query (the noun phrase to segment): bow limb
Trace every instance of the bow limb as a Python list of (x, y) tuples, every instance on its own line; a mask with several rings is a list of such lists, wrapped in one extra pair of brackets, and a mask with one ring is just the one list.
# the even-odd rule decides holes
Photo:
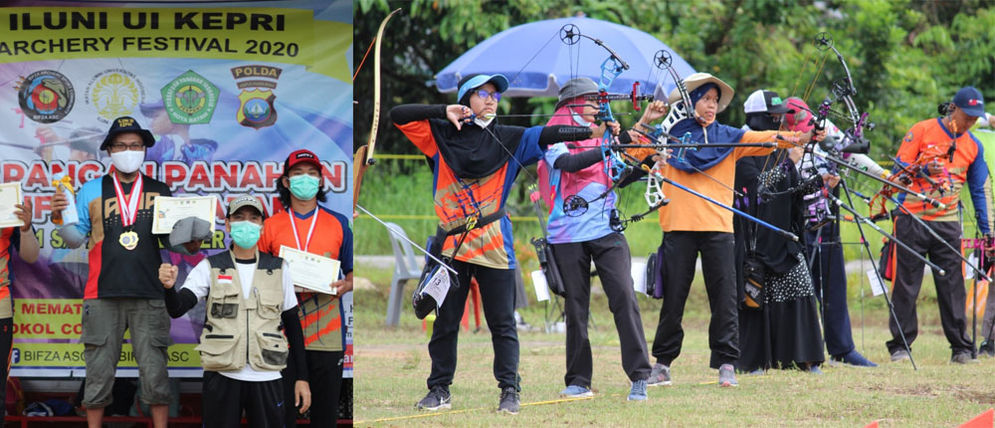
[(353, 180), (354, 190), (353, 194), (354, 210), (358, 203), (363, 177), (368, 167), (376, 162), (373, 157), (380, 116), (380, 97), (381, 87), (380, 83), (381, 67), (381, 44), (384, 31), (389, 20), (403, 10), (399, 8), (391, 12), (381, 21), (375, 38), (374, 61), (374, 99), (371, 125), (369, 138), (367, 144), (359, 148), (354, 155), (354, 163)]

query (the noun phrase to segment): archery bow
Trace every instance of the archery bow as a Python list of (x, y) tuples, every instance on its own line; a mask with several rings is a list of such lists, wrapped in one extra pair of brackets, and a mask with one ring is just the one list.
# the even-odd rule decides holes
[[(380, 114), (380, 105), (381, 43), (386, 26), (392, 17), (402, 12), (402, 8), (398, 8), (389, 13), (381, 22), (374, 40), (371, 45), (374, 49), (374, 100), (372, 116), (372, 121), (368, 143), (360, 147), (354, 155), (353, 183), (354, 187), (353, 195), (354, 211), (359, 210), (368, 215), (388, 229), (391, 233), (407, 242), (449, 271), (456, 274), (454, 269), (431, 254), (425, 249), (409, 239), (403, 234), (397, 234), (381, 219), (363, 207), (358, 204), (362, 180), (368, 167), (375, 163), (373, 156), (379, 124)], [(358, 76), (359, 70), (362, 66), (361, 62), (353, 77), (353, 81)]]
[[(398, 8), (387, 15), (380, 23), (374, 42), (375, 46), (374, 55), (374, 96), (371, 128), (367, 144), (360, 147), (354, 155), (354, 164), (353, 179), (354, 190), (353, 194), (354, 208), (357, 206), (363, 177), (367, 168), (375, 163), (373, 156), (379, 124), (380, 114), (380, 101), (381, 47), (382, 37), (387, 24), (391, 18), (397, 14), (401, 13), (402, 9)], [(358, 67), (353, 79), (358, 75)], [(359, 68), (363, 67), (361, 63)]]

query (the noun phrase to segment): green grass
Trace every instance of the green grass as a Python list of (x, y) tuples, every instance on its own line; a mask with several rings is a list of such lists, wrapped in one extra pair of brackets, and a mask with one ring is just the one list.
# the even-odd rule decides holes
[[(768, 426), (803, 425), (862, 426), (879, 419), (884, 426), (954, 426), (995, 405), (995, 388), (991, 382), (995, 360), (985, 358), (977, 365), (957, 366), (949, 365), (949, 348), (940, 328), (935, 293), (928, 276), (919, 303), (920, 336), (912, 349), (920, 370), (914, 372), (908, 363), (886, 363), (887, 309), (881, 297), (872, 298), (856, 277), (851, 277), (850, 308), (857, 348), (883, 366), (873, 369), (825, 366), (822, 377), (793, 371), (772, 371), (763, 376), (739, 376), (740, 387), (724, 390), (715, 385), (716, 371), (708, 369), (707, 324), (709, 316), (702, 284), (694, 284), (687, 306), (684, 325), (687, 332), (681, 357), (673, 365), (674, 386), (650, 388), (647, 403), (625, 402), (629, 384), (621, 368), (617, 336), (599, 284), (593, 294), (592, 311), (596, 326), (590, 332), (594, 356), (593, 399), (558, 403), (558, 391), (564, 387), (564, 335), (535, 332), (520, 333), (523, 412), (514, 417), (495, 414), (499, 392), (491, 372), (492, 351), (486, 327), (478, 333), (461, 331), (459, 361), (453, 386), (453, 411), (434, 414), (418, 412), (413, 405), (425, 395), (430, 363), (426, 345), (429, 339), (406, 302), (398, 328), (385, 328), (384, 319), (390, 272), (358, 265), (356, 274), (374, 282), (376, 290), (357, 290), (355, 416), (358, 425), (480, 426), (503, 425), (527, 426), (572, 425), (599, 426), (728, 426), (737, 425)], [(661, 302), (643, 296), (639, 298), (646, 335), (651, 345)], [(545, 306), (535, 303), (531, 285), (526, 285), (532, 304), (521, 312), (532, 325), (543, 325)]]

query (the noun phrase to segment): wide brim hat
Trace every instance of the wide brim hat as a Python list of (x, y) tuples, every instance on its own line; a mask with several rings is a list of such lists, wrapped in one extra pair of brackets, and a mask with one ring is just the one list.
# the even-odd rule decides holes
[[(720, 96), (717, 113), (723, 112), (730, 104), (735, 92), (732, 87), (720, 79), (708, 73), (702, 73), (698, 72), (690, 75), (683, 79), (686, 87), (689, 93), (707, 83), (715, 83), (719, 88), (720, 92)], [(668, 101), (671, 105), (681, 100), (680, 92), (675, 88), (669, 93)], [(689, 106), (691, 110), (695, 106)]]
[(155, 140), (151, 132), (142, 128), (135, 119), (129, 116), (123, 116), (113, 120), (111, 127), (100, 146), (100, 150), (106, 150), (116, 136), (125, 133), (135, 133), (139, 135), (142, 140), (145, 147), (151, 147), (155, 144)]

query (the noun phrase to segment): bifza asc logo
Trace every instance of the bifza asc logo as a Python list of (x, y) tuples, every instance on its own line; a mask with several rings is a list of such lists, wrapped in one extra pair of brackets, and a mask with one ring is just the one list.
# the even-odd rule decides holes
[(30, 119), (40, 123), (52, 123), (62, 119), (71, 111), (75, 101), (75, 94), (73, 86), (67, 77), (57, 71), (49, 70), (39, 70), (23, 78), (17, 86), (19, 104), (23, 113)]
[(110, 69), (99, 73), (91, 79), (84, 94), (86, 104), (92, 105), (95, 109), (101, 122), (106, 123), (118, 117), (132, 115), (138, 105), (145, 101), (145, 88), (136, 76), (127, 70), (119, 69)]
[(274, 106), (276, 96), (273, 92), (277, 85), (277, 81), (282, 71), (280, 68), (261, 65), (248, 65), (232, 68), (231, 71), (238, 88), (243, 91), (239, 94), (240, 105), (236, 117), (239, 124), (257, 129), (273, 125), (277, 119), (277, 113)]
[(214, 84), (192, 70), (188, 70), (162, 88), (161, 93), (166, 111), (171, 121), (176, 124), (206, 124), (210, 122), (218, 103), (220, 91)]

